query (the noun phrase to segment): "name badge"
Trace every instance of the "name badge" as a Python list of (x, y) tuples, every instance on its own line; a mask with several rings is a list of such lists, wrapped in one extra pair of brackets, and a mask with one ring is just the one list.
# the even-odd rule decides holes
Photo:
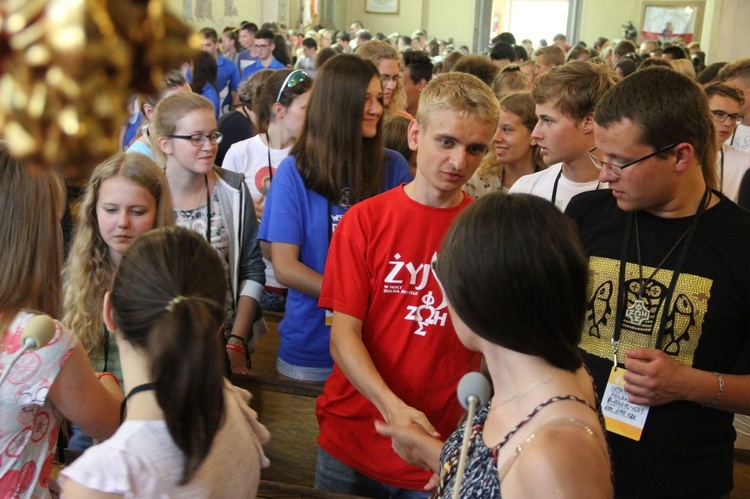
[(640, 440), (650, 407), (646, 406), (630, 403), (624, 387), (625, 383), (624, 375), (627, 371), (622, 368), (613, 367), (608, 380), (602, 401), (602, 408), (606, 429), (611, 432), (638, 441)]

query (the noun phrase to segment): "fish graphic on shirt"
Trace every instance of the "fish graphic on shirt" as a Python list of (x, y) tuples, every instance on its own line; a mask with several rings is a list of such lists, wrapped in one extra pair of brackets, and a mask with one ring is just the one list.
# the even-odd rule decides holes
[(587, 320), (591, 320), (592, 324), (589, 329), (588, 334), (595, 337), (600, 338), (600, 326), (607, 324), (608, 318), (612, 311), (610, 303), (612, 295), (613, 286), (611, 281), (605, 281), (596, 290), (592, 298), (588, 304), (587, 311), (588, 311)]
[(684, 294), (680, 294), (676, 300), (672, 311), (665, 326), (665, 338), (669, 340), (664, 348), (664, 352), (675, 357), (679, 355), (680, 351), (680, 341), (690, 341), (689, 328), (696, 324), (693, 305), (689, 298)]

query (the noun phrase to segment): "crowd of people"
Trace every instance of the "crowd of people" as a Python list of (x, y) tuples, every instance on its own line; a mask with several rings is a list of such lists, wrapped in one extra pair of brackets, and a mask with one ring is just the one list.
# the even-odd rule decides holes
[[(70, 422), (63, 441), (83, 455), (60, 472), (63, 497), (255, 496), (269, 433), (249, 406), (250, 394), (230, 384), (231, 376), (251, 374), (256, 340), (268, 331), (263, 312), (282, 313), (276, 369), (280, 377), (323, 387), (314, 412), (319, 426), (315, 486), (326, 491), (377, 498), (476, 497), (644, 497), (727, 498), (732, 489), (735, 424), (742, 439), (750, 410), (750, 268), (743, 264), (750, 239), (750, 146), (750, 58), (708, 64), (699, 46), (601, 39), (569, 46), (563, 34), (534, 50), (533, 43), (502, 32), (478, 55), (417, 30), (411, 35), (372, 33), (356, 20), (345, 32), (316, 27), (301, 34), (276, 23), (200, 29), (201, 49), (182, 69), (166, 72), (157, 95), (137, 95), (138, 118), (128, 123), (122, 151), (96, 166), (76, 199), (64, 200), (64, 183), (52, 171), (13, 159), (0, 141), (0, 203), (6, 216), (0, 264), (0, 370), (6, 377), (0, 386), (0, 490), (21, 497), (47, 497), (61, 418)], [(492, 393), (469, 422), (455, 392), (463, 375), (482, 370), (491, 381)], [(52, 340), (34, 351), (21, 352), (21, 338), (39, 313), (54, 318)], [(58, 231), (62, 219), (73, 231)]]

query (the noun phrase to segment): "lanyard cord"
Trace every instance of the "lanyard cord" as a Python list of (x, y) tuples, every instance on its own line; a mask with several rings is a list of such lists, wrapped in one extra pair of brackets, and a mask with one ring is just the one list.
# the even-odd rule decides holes
[(268, 161), (269, 179), (272, 183), (273, 177), (273, 171), (271, 159), (271, 147), (270, 138), (268, 132), (266, 130), (265, 135), (267, 142), (267, 157)]
[(120, 411), (120, 424), (124, 421), (127, 404), (128, 400), (134, 395), (141, 392), (153, 390), (155, 389), (155, 383), (145, 383), (135, 387), (126, 395), (121, 404)]
[[(563, 172), (562, 170), (562, 166), (561, 164), (560, 170), (557, 175), (554, 183), (552, 193), (551, 200), (552, 204), (555, 204), (556, 198), (557, 197), (558, 185), (560, 181)], [(595, 190), (599, 190), (602, 181), (598, 180)]]
[(724, 178), (724, 146), (723, 143), (720, 147), (720, 192), (724, 192), (723, 186)]
[(206, 191), (206, 197), (207, 217), (206, 236), (206, 240), (211, 244), (211, 209), (209, 187), (207, 175), (204, 175), (204, 179)]

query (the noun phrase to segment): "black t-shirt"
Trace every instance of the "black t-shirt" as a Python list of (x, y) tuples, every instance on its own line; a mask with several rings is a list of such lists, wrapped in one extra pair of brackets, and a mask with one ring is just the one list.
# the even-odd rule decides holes
[(222, 141), (219, 145), (217, 155), (215, 162), (216, 166), (222, 166), (223, 160), (231, 145), (237, 142), (248, 139), (255, 135), (255, 131), (251, 120), (238, 111), (234, 110), (220, 117), (217, 126), (217, 130), (224, 135)]
[[(684, 242), (672, 253), (663, 266), (646, 285), (642, 298), (650, 318), (634, 316), (623, 318), (618, 350), (620, 363), (625, 351), (636, 348), (655, 348), (659, 329), (663, 337), (661, 349), (682, 364), (706, 371), (739, 374), (750, 374), (750, 261), (747, 252), (750, 247), (750, 214), (720, 194), (720, 202), (705, 212), (696, 230), (673, 290), (669, 290), (674, 269)], [(733, 414), (684, 401), (677, 401), (650, 409), (640, 442), (608, 432), (608, 439), (612, 447), (616, 495), (621, 496), (652, 497), (717, 497), (729, 492), (733, 485), (733, 445), (735, 434), (732, 424)], [(580, 346), (597, 385), (598, 392), (603, 395), (612, 364), (613, 354), (611, 345), (621, 293), (626, 292), (626, 308), (636, 301), (639, 267), (636, 249), (635, 224), (631, 223), (624, 286), (620, 285), (620, 262), (631, 213), (620, 210), (610, 191), (583, 193), (573, 198), (566, 211), (578, 224), (585, 249), (590, 259), (589, 301)], [(694, 217), (666, 219), (641, 211), (637, 214), (643, 279), (648, 278), (689, 226)]]

